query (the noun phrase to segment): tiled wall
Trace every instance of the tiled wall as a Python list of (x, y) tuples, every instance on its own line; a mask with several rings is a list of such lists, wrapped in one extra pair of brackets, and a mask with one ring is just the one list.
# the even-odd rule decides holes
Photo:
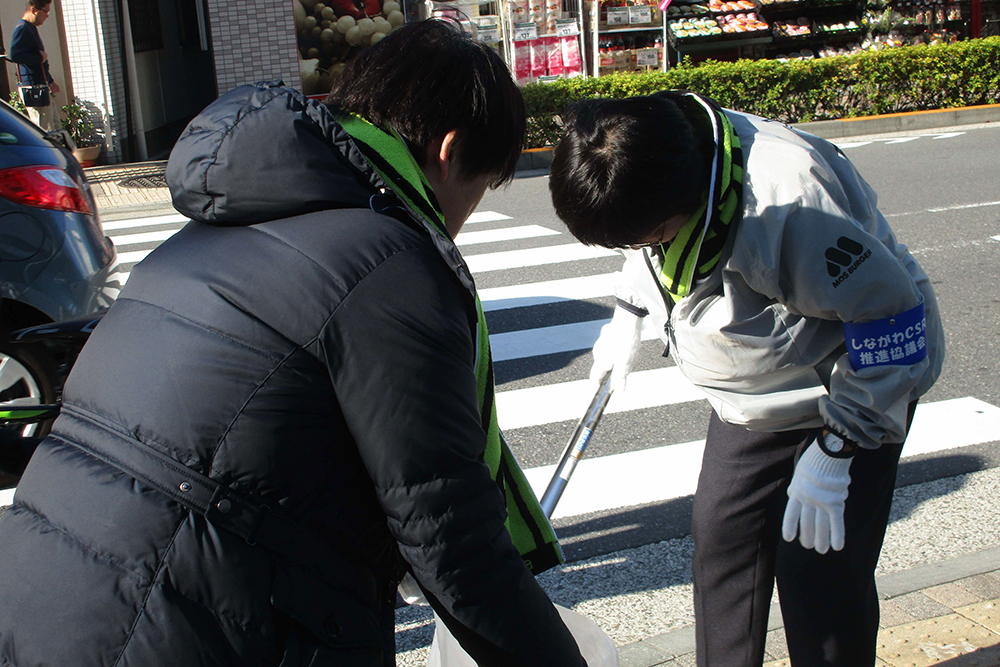
[(300, 78), (291, 0), (243, 0), (237, 3), (230, 0), (208, 0), (208, 9), (219, 94), (242, 84), (281, 78), (287, 86), (300, 87)]
[[(207, 0), (210, 37), (214, 57), (218, 90), (220, 94), (242, 84), (281, 78), (287, 86), (300, 87), (300, 78), (291, 0)], [(119, 14), (116, 10), (118, 0), (61, 0), (74, 92), (92, 112), (91, 120), (96, 127), (104, 127), (107, 140), (107, 163), (117, 163), (123, 160), (122, 141), (127, 135), (125, 65), (120, 38)]]
[(61, 0), (74, 93), (91, 111), (91, 122), (100, 130), (103, 126), (106, 139), (107, 161), (111, 163), (120, 162), (122, 158), (121, 139), (126, 133), (124, 68), (115, 0)]

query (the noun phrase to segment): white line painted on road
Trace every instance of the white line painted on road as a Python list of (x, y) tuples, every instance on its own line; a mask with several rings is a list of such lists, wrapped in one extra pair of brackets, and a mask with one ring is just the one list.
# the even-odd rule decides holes
[(507, 220), (513, 219), (511, 217), (494, 211), (479, 211), (471, 214), (465, 224), (471, 224)]
[(854, 148), (868, 145), (874, 143), (871, 141), (862, 141), (860, 142), (849, 142), (843, 143), (837, 142), (833, 142), (838, 148), (843, 149)]
[(951, 133), (946, 133), (940, 134), (933, 136), (934, 140), (950, 138), (960, 136), (966, 134), (965, 132), (953, 132)]
[(117, 259), (120, 264), (134, 264), (139, 262), (147, 256), (154, 249), (146, 249), (137, 251), (121, 252), (117, 254)]
[[(591, 349), (598, 338), (602, 326), (611, 319), (596, 320), (522, 330), (490, 335), (491, 351), (495, 362), (512, 360), (550, 354)], [(641, 340), (654, 340), (658, 333), (654, 327), (643, 327)]]
[(918, 139), (920, 137), (903, 137), (905, 138), (900, 138), (892, 140), (886, 141), (885, 142), (886, 145), (897, 144), (905, 143), (913, 141)]
[[(528, 427), (579, 419), (587, 409), (597, 389), (597, 383), (589, 380), (579, 380), (529, 388), (498, 392), (496, 396), (498, 420), (504, 430)], [(628, 377), (624, 391), (613, 393), (604, 413), (607, 414), (638, 410), (705, 399), (705, 394), (686, 379), (676, 367), (632, 372)]]
[[(697, 441), (583, 460), (578, 464), (553, 516), (557, 518), (669, 500), (692, 495), (696, 488), (705, 441)], [(903, 458), (1000, 440), (1000, 408), (970, 397), (918, 405), (910, 435), (903, 451)], [(552, 465), (525, 470), (525, 474), (535, 493), (541, 497), (556, 468)]]
[(500, 229), (465, 232), (459, 233), (455, 240), (456, 245), (461, 246), (526, 239), (557, 235), (562, 234), (558, 231), (537, 225), (525, 225)]
[(168, 224), (185, 224), (190, 220), (185, 216), (177, 214), (172, 215), (111, 221), (102, 221), (102, 226), (105, 231)]
[(903, 456), (912, 456), (972, 445), (1000, 439), (1000, 408), (972, 397), (966, 397), (918, 405), (911, 428), (911, 435), (904, 446)]
[(589, 247), (578, 243), (568, 244), (467, 256), (465, 259), (473, 273), (484, 273), (509, 269), (560, 263), (619, 255), (618, 251), (597, 247)]
[[(553, 514), (553, 519), (663, 501), (693, 495), (696, 489), (705, 444), (704, 440), (695, 441), (584, 460), (579, 462)], [(541, 498), (556, 469), (555, 464), (526, 470), (525, 475), (535, 494)]]
[(171, 229), (114, 236), (110, 237), (116, 248), (132, 245), (153, 242), (162, 242), (178, 232), (180, 228), (175, 229)]
[(993, 201), (991, 202), (985, 202), (951, 206), (947, 207), (926, 209), (927, 212), (937, 213), (938, 212), (943, 212), (955, 210), (961, 210), (984, 207), (995, 206), (1000, 205), (1000, 201)]
[[(557, 518), (669, 500), (692, 495), (696, 488), (705, 442), (702, 440), (583, 460), (578, 464), (552, 518)], [(903, 458), (1000, 440), (1000, 408), (971, 397), (965, 397), (918, 405), (910, 435), (903, 451)], [(555, 464), (526, 470), (525, 474), (535, 493), (541, 497), (555, 470)], [(0, 505), (11, 504), (14, 493), (14, 489), (0, 490)], [(651, 374), (654, 382), (660, 380), (658, 376)]]
[(991, 237), (993, 240), (1000, 241), (1000, 235), (996, 236)]
[(492, 288), (479, 289), (479, 294), (485, 311), (494, 311), (566, 301), (598, 298), (612, 295), (614, 274), (610, 273)]

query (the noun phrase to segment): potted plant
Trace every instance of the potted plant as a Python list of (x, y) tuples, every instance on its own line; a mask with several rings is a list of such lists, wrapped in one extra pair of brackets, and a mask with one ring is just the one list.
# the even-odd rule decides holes
[(86, 107), (75, 100), (73, 103), (62, 106), (61, 110), (63, 115), (62, 126), (70, 135), (77, 148), (72, 152), (82, 166), (87, 167), (95, 165), (101, 152), (103, 145), (99, 138), (94, 135), (92, 125), (89, 121), (89, 113)]

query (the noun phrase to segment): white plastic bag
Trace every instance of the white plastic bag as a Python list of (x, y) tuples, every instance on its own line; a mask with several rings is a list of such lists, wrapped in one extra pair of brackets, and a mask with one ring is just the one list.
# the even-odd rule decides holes
[[(616, 648), (612, 640), (598, 625), (588, 618), (574, 611), (555, 605), (563, 621), (574, 637), (589, 667), (620, 667)], [(439, 617), (435, 614), (436, 627), (427, 662), (427, 667), (476, 667), (474, 660), (464, 651)]]

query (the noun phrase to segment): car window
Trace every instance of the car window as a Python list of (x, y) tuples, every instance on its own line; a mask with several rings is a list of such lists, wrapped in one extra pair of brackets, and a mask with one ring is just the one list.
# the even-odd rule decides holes
[(0, 145), (51, 146), (45, 141), (43, 133), (35, 126), (7, 103), (0, 101)]

